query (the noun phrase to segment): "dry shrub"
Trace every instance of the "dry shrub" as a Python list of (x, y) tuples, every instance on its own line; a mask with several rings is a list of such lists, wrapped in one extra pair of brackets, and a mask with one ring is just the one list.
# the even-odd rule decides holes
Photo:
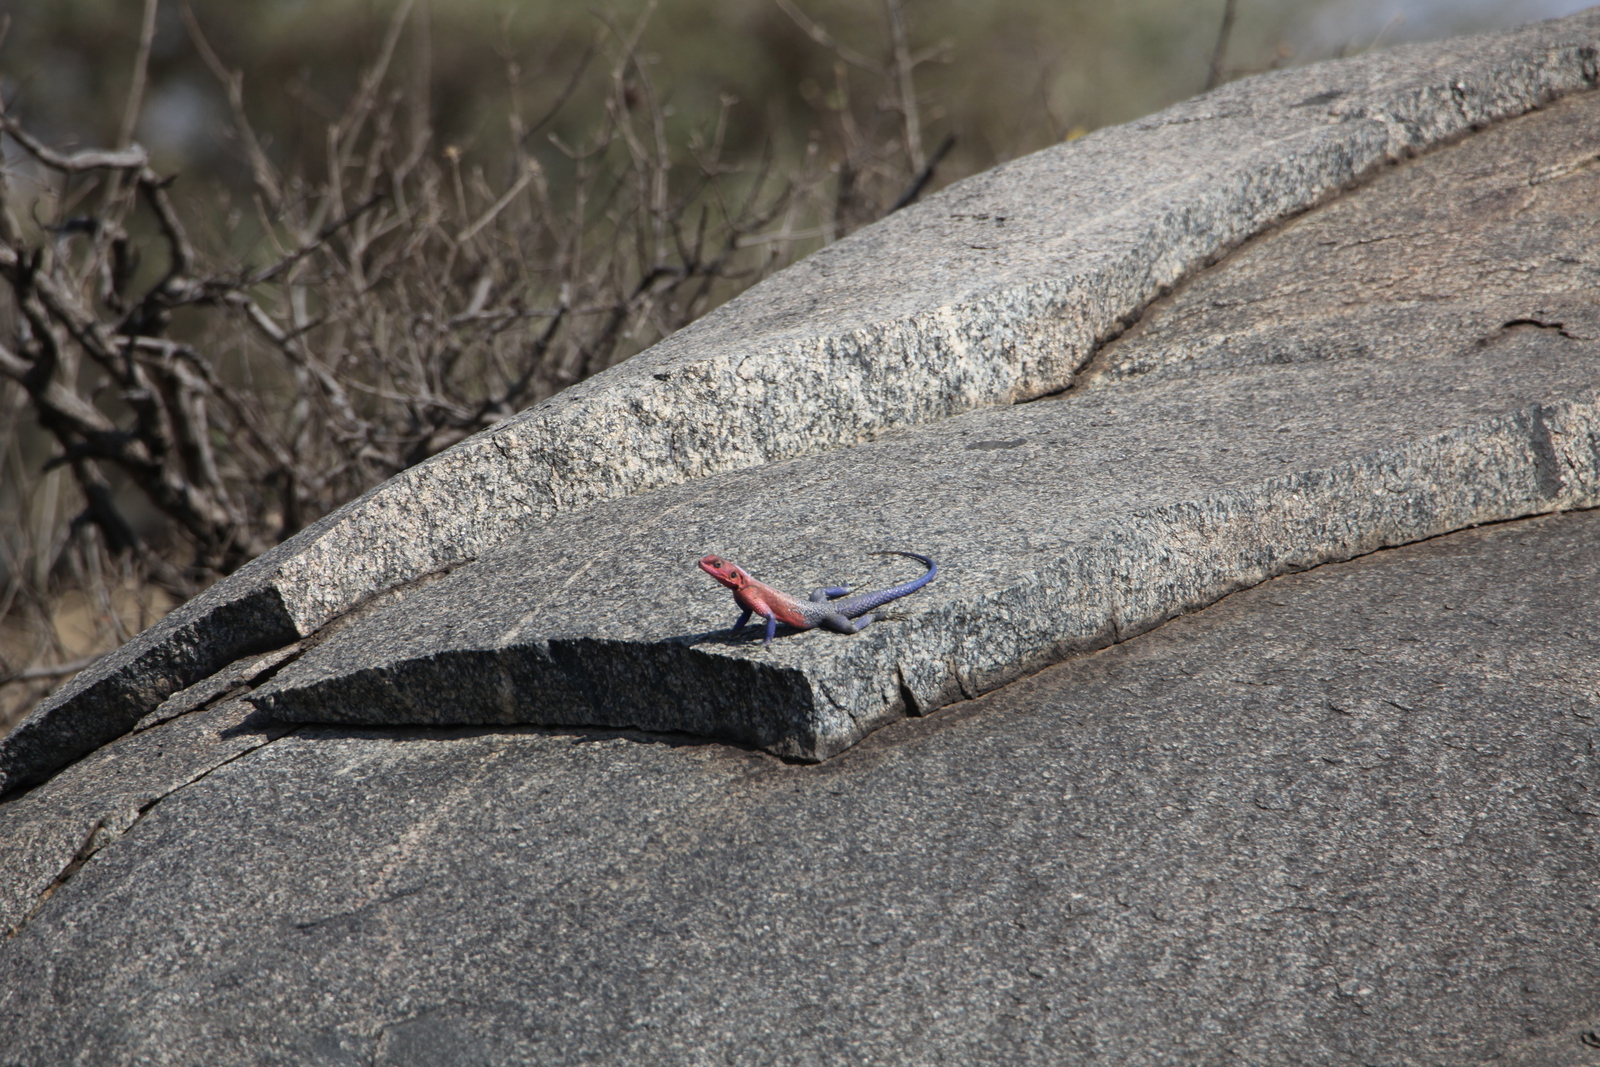
[[(3, 505), (17, 520), (0, 527), (0, 726), (95, 654), (113, 647), (204, 586), (381, 480), (662, 338), (791, 260), (917, 197), (951, 141), (925, 154), (912, 72), (937, 54), (912, 51), (898, 0), (885, 0), (892, 50), (880, 63), (837, 41), (788, 0), (781, 4), (813, 40), (838, 58), (820, 129), (782, 168), (772, 145), (752, 159), (723, 158), (729, 99), (683, 143), (670, 143), (664, 103), (638, 48), (648, 22), (598, 27), (596, 47), (547, 113), (529, 119), (520, 110), (527, 73), (504, 47), (506, 151), (493, 157), (436, 141), (429, 119), (426, 27), (402, 1), (354, 95), (327, 119), (319, 156), (277, 160), (249, 124), (246, 88), (185, 8), (192, 42), (228, 97), (233, 141), (249, 172), (248, 189), (180, 198), (133, 138), (144, 92), (158, 0), (148, 0), (119, 141), (109, 150), (57, 151), (31, 134), (16, 106), (0, 112), (9, 158), (0, 186), (0, 429)], [(546, 129), (560, 107), (584, 90), (599, 97), (598, 120), (579, 143), (565, 143)], [(851, 92), (864, 76), (874, 93)]]

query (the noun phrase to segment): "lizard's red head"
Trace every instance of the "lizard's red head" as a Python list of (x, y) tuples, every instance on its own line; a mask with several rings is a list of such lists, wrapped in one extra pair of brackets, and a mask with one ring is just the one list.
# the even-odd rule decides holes
[(699, 567), (717, 581), (730, 589), (737, 590), (749, 583), (750, 577), (735, 564), (717, 555), (708, 555), (699, 561)]

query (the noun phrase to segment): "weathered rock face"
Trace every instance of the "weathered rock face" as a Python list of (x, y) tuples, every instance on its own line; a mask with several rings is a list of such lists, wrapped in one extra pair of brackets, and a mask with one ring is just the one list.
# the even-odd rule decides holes
[[(1251, 81), (969, 182), (826, 253), (648, 354), (388, 484), (220, 589), (56, 700), (0, 745), (0, 789), (41, 782), (0, 804), (0, 1063), (1038, 1062), (1592, 1063), (1600, 1044), (1600, 939), (1592, 887), (1600, 797), (1600, 359), (1595, 292), (1600, 93), (1547, 98), (1594, 83), (1599, 14), (1491, 38), (1407, 50)], [(909, 577), (883, 549), (927, 551), (941, 576), (862, 634), (729, 639), (733, 603), (691, 564), (712, 549), (793, 590)], [(1254, 240), (1151, 304), (1158, 290), (1244, 238), (1358, 178), (1362, 184)], [(1384, 160), (1461, 139), (1393, 168)]]
[(1098, 133), (971, 179), (806, 261), (654, 349), (392, 480), (251, 565), (75, 679), (0, 744), (0, 793), (34, 782), (128, 729), (163, 699), (242, 655), (294, 641), (378, 592), (478, 557), (514, 536), (538, 537), (542, 523), (595, 502), (838, 446), (982, 407), (1026, 399), (1065, 388), (1100, 340), (1114, 333), (1162, 290), (1237, 243), (1395, 161), (1596, 83), (1600, 15), (1588, 13), (1496, 36), (1407, 48), (1241, 81), (1132, 125)]
[[(1600, 94), (1572, 98), (1409, 164), (1249, 247), (1193, 282), (1097, 359), (1092, 393), (963, 415), (866, 444), (594, 505), (471, 563), (333, 635), (248, 699), (282, 719), (373, 724), (580, 723), (682, 731), (731, 739), (804, 760), (831, 756), (887, 722), (985, 691), (1065, 655), (1105, 645), (1271, 576), (1485, 522), (1600, 503), (1600, 328), (1593, 278), (1599, 275)], [(759, 577), (799, 592), (841, 584), (848, 567), (862, 587), (892, 584), (893, 564), (860, 570), (866, 551), (896, 548), (929, 553), (944, 565), (940, 579), (900, 607), (910, 617), (845, 640), (818, 630), (762, 648), (751, 631), (732, 639), (714, 631), (737, 614), (725, 592), (689, 564), (712, 551), (765, 568)], [(1405, 242), (1375, 261), (1369, 249)]]
[(1593, 1063), (1584, 1035), (1600, 1027), (1600, 931), (1594, 907), (1600, 740), (1600, 511), (1488, 527), (1276, 580), (1090, 658), (1057, 667), (948, 712), (892, 726), (824, 765), (790, 765), (761, 753), (670, 737), (530, 728), (358, 730), (305, 726), (272, 742), (226, 706), (130, 737), (0, 810), (8, 838), (89, 794), (166, 791), (166, 759), (193, 760), (188, 740), (208, 729), (249, 750), (184, 788), (148, 805), (136, 827), (97, 852), (0, 951), (0, 1021), (10, 1062), (412, 1063), (997, 1062)]
[[(1275, 575), (1476, 524), (1557, 509), (1600, 505), (1600, 359), (1552, 350), (1515, 366), (1473, 353), (1404, 368), (1316, 367), (1067, 403), (1042, 404), (961, 418), (907, 436), (598, 506), (548, 527), (549, 538), (500, 550), (351, 624), (247, 698), (281, 720), (372, 724), (583, 723), (678, 731), (732, 739), (801, 759), (827, 758), (889, 721), (983, 692), (1071, 653), (1103, 646)], [(731, 638), (722, 631), (738, 612), (729, 595), (688, 563), (709, 550), (764, 564), (761, 577), (804, 594), (850, 575), (860, 588), (879, 588), (921, 572), (915, 562), (867, 557), (866, 551), (909, 548), (941, 561), (940, 577), (897, 609), (904, 615), (847, 638), (817, 630), (762, 645), (758, 626)]]
[(1506, 365), (1519, 365), (1524, 336), (1543, 329), (1554, 348), (1576, 352), (1600, 338), (1600, 310), (1594, 283), (1600, 220), (1590, 207), (1600, 191), (1600, 114), (1591, 96), (1579, 96), (1482, 132), (1394, 170), (1355, 195), (1343, 197), (1236, 251), (1221, 269), (1208, 271), (1152, 307), (1145, 319), (1097, 357), (1081, 385), (1099, 389), (1145, 380), (1193, 376), (1200, 372), (1321, 361), (1365, 360), (1384, 363), (1498, 348)]

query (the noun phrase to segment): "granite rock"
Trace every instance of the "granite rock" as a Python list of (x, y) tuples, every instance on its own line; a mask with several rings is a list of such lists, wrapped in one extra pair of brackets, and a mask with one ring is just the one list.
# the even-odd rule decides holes
[[(1373, 56), (1249, 82), (957, 186), (918, 211), (857, 235), (648, 354), (402, 477), (215, 590), (51, 703), (0, 750), (4, 789), (41, 782), (0, 802), (0, 1062), (283, 1064), (1201, 1062), (1592, 1065), (1600, 1047), (1600, 916), (1593, 889), (1600, 801), (1600, 341), (1592, 328), (1598, 96), (1584, 93), (1511, 117), (1593, 81), (1597, 15), (1509, 34)], [(729, 639), (732, 603), (692, 562), (714, 549), (789, 588), (894, 582), (917, 569), (880, 549), (927, 550), (941, 577), (862, 634)], [(790, 410), (807, 389), (818, 394), (799, 422), (746, 425)]]
[(813, 256), (645, 353), (392, 479), (270, 552), (71, 681), (0, 744), (0, 794), (31, 783), (125, 731), (168, 696), (247, 653), (290, 643), (379, 592), (479, 556), (511, 537), (537, 538), (543, 523), (596, 502), (854, 442), (981, 407), (1027, 399), (1068, 387), (1099, 341), (1116, 333), (1160, 292), (1249, 237), (1397, 161), (1596, 83), (1600, 14), (1590, 12), (1508, 33), (1405, 48), (1240, 81), (1134, 124), (1104, 131), (977, 176)]
[[(727, 1063), (1506, 1063), (1540, 1067), (1592, 1064), (1600, 1020), (1600, 934), (1592, 884), (1600, 809), (1599, 511), (1484, 527), (1274, 580), (1146, 634), (940, 713), (892, 725), (820, 766), (670, 735), (540, 729), (356, 729), (306, 726), (237, 757), (145, 808), (135, 825), (76, 869), (0, 952), (0, 1025), (8, 1063), (406, 1064)], [(117, 789), (159, 769), (129, 757), (99, 788)], [(0, 843), (13, 841), (22, 801), (0, 804)], [(70, 803), (60, 777), (24, 798)]]
[[(1247, 247), (1187, 285), (1096, 358), (1091, 389), (1046, 402), (977, 411), (845, 449), (706, 478), (553, 518), (538, 535), (490, 552), (414, 598), (325, 641), (250, 699), (284, 719), (360, 723), (566, 723), (678, 730), (733, 739), (801, 759), (827, 758), (888, 721), (983, 692), (1044, 664), (1112, 642), (1274, 575), (1483, 522), (1600, 503), (1600, 334), (1580, 327), (1600, 317), (1592, 281), (1600, 269), (1594, 205), (1600, 197), (1600, 97), (1586, 93), (1402, 166)], [(735, 613), (726, 594), (691, 566), (708, 551), (739, 560), (761, 578), (802, 595), (816, 586), (890, 584), (894, 569), (857, 570), (866, 551), (915, 549), (941, 561), (941, 579), (898, 607), (907, 617), (845, 640), (819, 631), (764, 647), (711, 632)]]
[(203, 707), (152, 728), (130, 734), (84, 758), (41, 787), (10, 800), (0, 810), (0, 931), (11, 935), (48, 901), (52, 893), (100, 850), (126, 833), (158, 802), (233, 759), (289, 732), (292, 727), (273, 721), (243, 701), (232, 700)]
[[(888, 722), (986, 691), (1056, 660), (1115, 642), (1272, 576), (1485, 522), (1600, 504), (1600, 344), (1569, 352), (1564, 344), (1519, 357), (1512, 376), (1494, 348), (1404, 364), (1303, 364), (975, 413), (866, 445), (711, 478), (593, 507), (549, 523), (543, 537), (497, 550), (319, 643), (245, 699), (286, 721), (432, 725), (534, 723), (627, 726), (727, 738), (797, 759), (827, 759)], [(801, 597), (821, 586), (881, 587), (920, 573), (920, 565), (891, 556), (868, 566), (869, 551), (913, 549), (941, 562), (939, 578), (855, 637), (815, 630), (762, 645), (757, 627), (725, 635), (737, 607), (692, 561), (713, 550)]]
[(1583, 94), (1497, 126), (1396, 168), (1356, 195), (1340, 198), (1247, 244), (1218, 267), (1199, 274), (1150, 306), (1142, 320), (1096, 355), (1079, 387), (1107, 388), (1135, 379), (1169, 379), (1247, 367), (1334, 360), (1402, 361), (1480, 345), (1513, 344), (1516, 335), (1541, 330), (1571, 342), (1600, 339), (1600, 304), (1593, 282), (1600, 265), (1600, 221), (1591, 207), (1600, 196), (1600, 109), (1593, 94)]

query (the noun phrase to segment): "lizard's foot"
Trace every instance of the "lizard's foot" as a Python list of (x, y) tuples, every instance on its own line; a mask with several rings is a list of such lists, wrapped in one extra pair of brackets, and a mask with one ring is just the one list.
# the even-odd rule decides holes
[(826, 587), (814, 590), (809, 597), (810, 601), (816, 603), (826, 602), (828, 600), (848, 595), (851, 591), (850, 587)]
[(850, 619), (836, 612), (824, 616), (819, 623), (821, 627), (840, 634), (851, 635), (858, 633), (873, 621), (877, 616), (873, 614), (868, 614), (855, 619)]

